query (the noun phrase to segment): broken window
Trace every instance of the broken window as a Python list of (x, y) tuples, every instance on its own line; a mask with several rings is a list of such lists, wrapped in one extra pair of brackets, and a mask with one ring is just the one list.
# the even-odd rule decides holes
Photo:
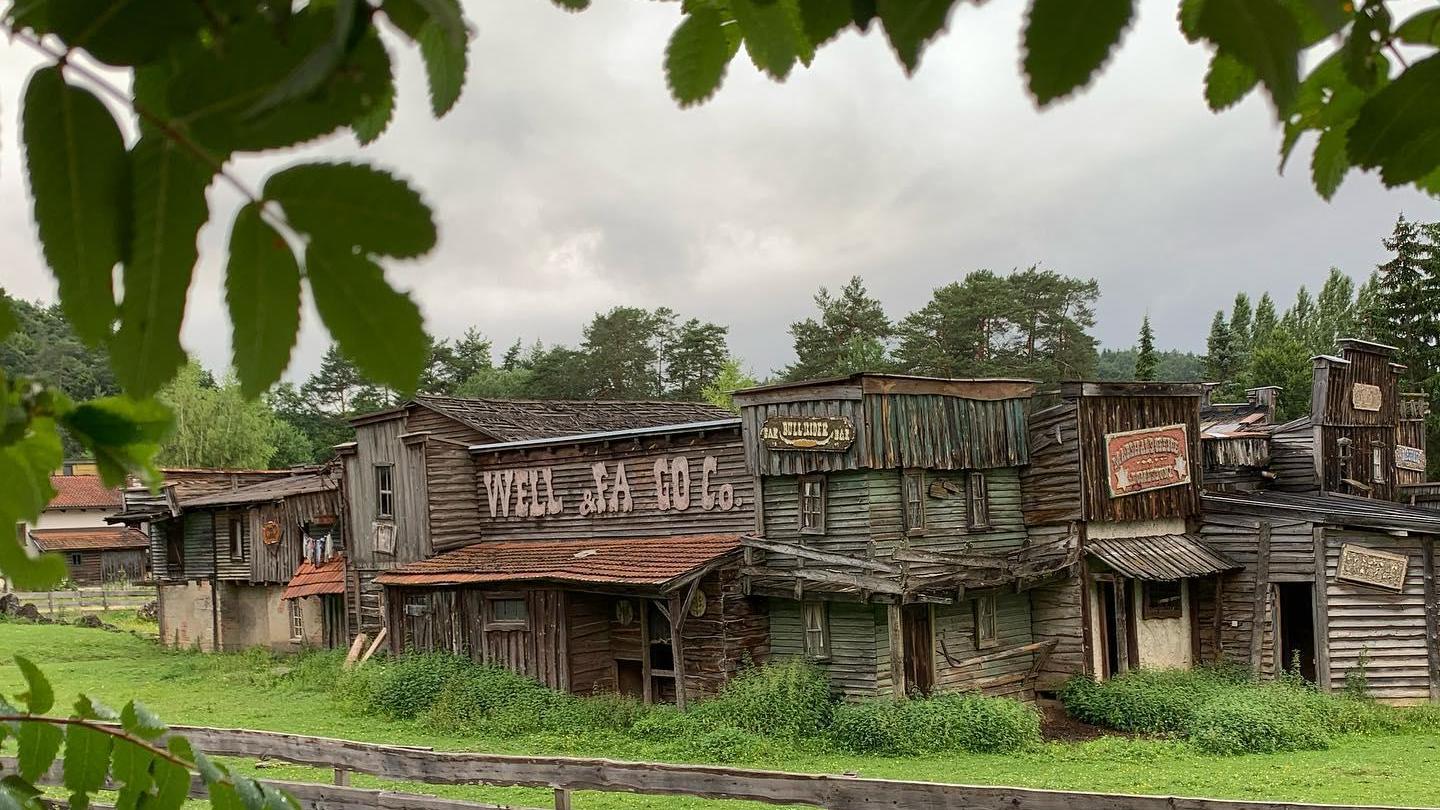
[(1144, 583), (1143, 590), (1142, 617), (1146, 619), (1168, 619), (1181, 618), (1183, 611), (1182, 583), (1176, 579), (1171, 581), (1150, 581)]
[(799, 532), (803, 534), (821, 534), (825, 533), (826, 501), (826, 478), (818, 475), (800, 476), (799, 483)]
[(804, 650), (806, 657), (812, 660), (828, 660), (830, 656), (830, 634), (828, 614), (828, 603), (818, 601), (801, 603), (802, 619), (804, 630)]
[(988, 487), (984, 473), (973, 471), (968, 474), (967, 486), (968, 494), (968, 527), (973, 529), (990, 527), (990, 518), (988, 496)]
[(974, 601), (975, 647), (980, 648), (991, 647), (998, 643), (996, 620), (996, 598), (992, 595), (978, 597)]

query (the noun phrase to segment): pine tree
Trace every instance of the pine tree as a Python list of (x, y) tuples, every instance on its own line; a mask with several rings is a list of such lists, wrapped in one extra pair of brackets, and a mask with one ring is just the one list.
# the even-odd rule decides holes
[(1236, 370), (1233, 339), (1222, 309), (1215, 314), (1207, 341), (1207, 350), (1205, 370), (1209, 381), (1217, 384), (1216, 396), (1221, 399), (1228, 398), (1236, 393), (1238, 386), (1235, 378)]
[(1371, 275), (1360, 287), (1357, 293), (1354, 310), (1354, 322), (1355, 336), (1365, 340), (1380, 341), (1378, 326), (1378, 307), (1382, 292), (1378, 271), (1372, 271)]
[(1435, 224), (1424, 225), (1408, 221), (1401, 214), (1391, 236), (1383, 241), (1384, 247), (1396, 255), (1378, 268), (1380, 286), (1375, 309), (1377, 332), (1381, 340), (1397, 347), (1397, 360), (1407, 366), (1407, 382), (1424, 386), (1440, 369), (1436, 356), (1440, 340), (1440, 316), (1435, 309), (1440, 306), (1440, 230)]
[(855, 275), (836, 296), (823, 286), (813, 299), (821, 316), (794, 323), (789, 327), (797, 360), (784, 371), (785, 379), (798, 380), (841, 375), (862, 371), (885, 371), (889, 365), (887, 357), (890, 339), (894, 336), (894, 328), (879, 300), (870, 296), (861, 278)]
[(661, 352), (666, 371), (665, 392), (667, 396), (684, 401), (700, 401), (704, 396), (704, 391), (722, 374), (730, 357), (727, 341), (728, 327), (691, 318), (674, 330), (673, 336)]
[(1243, 365), (1249, 352), (1253, 345), (1253, 313), (1250, 300), (1246, 292), (1238, 292), (1233, 302), (1229, 324), (1232, 340), (1239, 362)]
[(1251, 348), (1268, 337), (1278, 325), (1278, 316), (1276, 307), (1270, 295), (1267, 291), (1261, 297), (1256, 306), (1251, 328)]
[(1312, 355), (1332, 351), (1336, 340), (1343, 337), (1353, 337), (1356, 314), (1354, 281), (1338, 269), (1332, 267), (1317, 299), (1315, 320), (1312, 337), (1315, 343), (1308, 348)]
[(1156, 355), (1154, 343), (1154, 335), (1150, 320), (1147, 313), (1142, 319), (1135, 359), (1135, 379), (1142, 381), (1153, 381), (1157, 379), (1158, 369), (1158, 359)]

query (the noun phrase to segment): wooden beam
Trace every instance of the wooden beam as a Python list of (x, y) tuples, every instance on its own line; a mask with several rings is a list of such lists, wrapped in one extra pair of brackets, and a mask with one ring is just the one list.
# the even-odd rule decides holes
[(913, 548), (897, 548), (891, 556), (897, 561), (939, 564), (973, 568), (992, 568), (1004, 570), (1010, 568), (1010, 561), (1005, 557), (996, 555), (943, 553)]
[(349, 669), (354, 666), (362, 651), (365, 649), (366, 643), (369, 639), (368, 634), (362, 632), (357, 634), (350, 648), (342, 666), (343, 669)]
[(1432, 702), (1440, 702), (1440, 586), (1437, 582), (1435, 544), (1435, 535), (1423, 537), (1422, 548), (1422, 559), (1424, 568), (1425, 620), (1429, 674), (1429, 697)]
[(1224, 658), (1222, 637), (1223, 633), (1223, 623), (1224, 585), (1225, 573), (1220, 573), (1215, 576), (1213, 627), (1213, 656), (1212, 663), (1219, 664)]
[(1312, 597), (1314, 637), (1316, 653), (1316, 681), (1321, 691), (1327, 692), (1332, 690), (1328, 637), (1328, 577), (1326, 567), (1326, 532), (1324, 526), (1312, 526), (1312, 541), (1314, 549), (1315, 570), (1313, 578), (1314, 590)]
[(762, 538), (746, 537), (741, 540), (747, 549), (752, 548), (836, 565), (847, 566), (900, 575), (901, 566), (877, 560), (830, 552), (802, 545), (768, 540)]
[(903, 608), (897, 604), (887, 605), (887, 616), (892, 695), (897, 700), (907, 697), (905, 646), (903, 628)]
[(388, 627), (382, 627), (366, 651), (356, 662), (356, 667), (361, 666), (372, 657), (388, 635)]
[(1269, 599), (1269, 563), (1271, 528), (1270, 521), (1261, 521), (1257, 542), (1257, 556), (1254, 587), (1252, 598), (1253, 617), (1250, 644), (1250, 663), (1258, 675), (1263, 673), (1263, 647), (1266, 610)]
[(823, 569), (782, 569), (757, 566), (744, 569), (740, 573), (758, 578), (787, 579), (829, 583), (894, 595), (900, 595), (903, 591), (898, 583), (878, 577), (828, 571)]
[(684, 598), (675, 593), (670, 596), (671, 640), (676, 699), (676, 708), (682, 711), (686, 708), (684, 652), (682, 633), (684, 617), (688, 608), (688, 601), (694, 594), (693, 586)]

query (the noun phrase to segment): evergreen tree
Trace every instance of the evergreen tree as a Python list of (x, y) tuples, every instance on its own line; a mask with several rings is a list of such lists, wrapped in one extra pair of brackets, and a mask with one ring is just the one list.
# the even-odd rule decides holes
[(1148, 314), (1143, 317), (1135, 356), (1135, 364), (1134, 379), (1142, 381), (1153, 381), (1157, 379), (1158, 369), (1158, 359), (1155, 352), (1154, 335)]
[(1227, 399), (1234, 395), (1239, 387), (1235, 378), (1236, 368), (1233, 341), (1223, 310), (1215, 313), (1207, 340), (1207, 352), (1205, 364), (1205, 371), (1208, 381), (1217, 384), (1215, 395), (1217, 399)]
[(1276, 307), (1269, 293), (1265, 291), (1256, 306), (1251, 327), (1250, 342), (1252, 348), (1267, 338), (1272, 331), (1277, 327), (1279, 319)]
[(584, 329), (581, 349), (587, 370), (586, 376), (593, 382), (593, 396), (604, 399), (653, 399), (660, 396), (661, 388), (659, 376), (660, 358), (658, 334), (666, 324), (665, 311), (654, 313), (641, 308), (621, 306), (602, 314), (597, 314)]
[(1010, 363), (1013, 309), (1012, 290), (1006, 279), (988, 270), (978, 270), (967, 274), (961, 282), (953, 282), (933, 291), (931, 301), (904, 319), (898, 327), (899, 343), (895, 354), (899, 367), (907, 373), (945, 377), (1000, 375)]
[(1440, 229), (1434, 224), (1427, 226), (1406, 220), (1401, 214), (1390, 237), (1383, 240), (1384, 247), (1395, 254), (1391, 259), (1378, 267), (1379, 289), (1375, 310), (1377, 333), (1382, 341), (1397, 347), (1397, 361), (1407, 365), (1406, 380), (1415, 385), (1425, 385), (1440, 369), (1436, 356), (1440, 340), (1440, 246)]
[(1276, 385), (1282, 388), (1276, 418), (1282, 422), (1303, 416), (1310, 411), (1311, 382), (1313, 371), (1309, 352), (1287, 324), (1283, 324), (1269, 331), (1254, 348), (1249, 373), (1250, 385)]
[(1353, 337), (1356, 318), (1355, 285), (1353, 280), (1338, 269), (1332, 267), (1317, 299), (1315, 319), (1311, 337), (1314, 343), (1307, 348), (1312, 355), (1332, 351), (1337, 339), (1344, 337)]
[(501, 366), (502, 370), (511, 371), (517, 369), (522, 364), (522, 340), (517, 337), (514, 343), (508, 348), (503, 356)]
[(677, 328), (661, 352), (666, 372), (665, 391), (668, 396), (685, 401), (700, 401), (705, 391), (722, 373), (730, 359), (727, 341), (728, 327), (691, 318)]
[(809, 318), (792, 324), (790, 328), (797, 360), (784, 371), (785, 379), (798, 380), (843, 375), (861, 371), (886, 371), (889, 342), (894, 334), (894, 327), (884, 312), (881, 302), (870, 296), (861, 278), (855, 275), (836, 296), (823, 286), (813, 299), (819, 311), (819, 319)]
[(1253, 314), (1250, 300), (1246, 292), (1238, 292), (1234, 300), (1229, 321), (1229, 327), (1238, 362), (1243, 366), (1247, 356), (1253, 345), (1254, 336), (1253, 331)]
[(1380, 341), (1378, 322), (1379, 315), (1378, 310), (1382, 290), (1378, 271), (1373, 271), (1365, 282), (1360, 287), (1356, 296), (1354, 311), (1354, 324), (1355, 336), (1365, 340)]
[(316, 407), (338, 415), (348, 415), (354, 412), (354, 401), (368, 385), (352, 362), (333, 343), (326, 351), (319, 369), (308, 378), (302, 389), (302, 395)]
[(1010, 373), (1023, 374), (1046, 382), (1087, 377), (1093, 373), (1096, 361), (1096, 340), (1086, 332), (1095, 325), (1094, 307), (1100, 293), (1097, 280), (1073, 278), (1033, 266), (1005, 277), (1011, 302), (1010, 317), (1017, 336), (1014, 348), (1020, 361), (1010, 365)]

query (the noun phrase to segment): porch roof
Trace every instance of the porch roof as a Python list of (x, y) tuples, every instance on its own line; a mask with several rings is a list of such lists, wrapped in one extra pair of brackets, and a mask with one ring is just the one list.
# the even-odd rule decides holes
[(346, 567), (344, 555), (336, 555), (324, 563), (316, 564), (307, 560), (301, 562), (282, 595), (282, 599), (287, 600), (312, 596), (340, 594), (345, 593), (345, 577)]
[(423, 561), (403, 565), (379, 575), (375, 581), (386, 586), (435, 586), (537, 582), (583, 585), (633, 586), (667, 590), (706, 571), (741, 549), (740, 534), (706, 534), (668, 537), (479, 542)]
[(85, 527), (79, 528), (33, 529), (29, 531), (30, 540), (41, 552), (60, 551), (105, 551), (143, 549), (148, 547), (149, 541), (146, 535), (136, 530), (124, 527)]
[(1123, 575), (1135, 579), (1151, 581), (1166, 581), (1202, 577), (1238, 569), (1242, 567), (1191, 534), (1165, 534), (1152, 536), (1090, 540), (1086, 541), (1086, 552)]

